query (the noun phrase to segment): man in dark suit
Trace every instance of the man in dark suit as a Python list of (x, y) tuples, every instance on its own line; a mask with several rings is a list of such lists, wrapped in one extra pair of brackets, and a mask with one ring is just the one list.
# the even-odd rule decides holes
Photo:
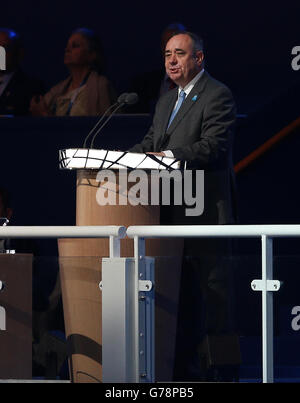
[[(198, 219), (199, 223), (216, 224), (227, 224), (233, 221), (232, 194), (234, 179), (232, 159), (232, 146), (235, 121), (235, 105), (231, 92), (226, 86), (212, 78), (204, 69), (204, 57), (202, 41), (192, 34), (177, 34), (170, 39), (166, 46), (165, 57), (166, 72), (169, 76), (178, 86), (161, 97), (157, 104), (152, 126), (140, 144), (135, 145), (130, 151), (145, 152), (173, 157), (187, 162), (186, 169), (204, 169), (206, 186), (205, 197), (208, 197), (204, 214)], [(180, 92), (185, 90), (185, 98), (173, 121), (169, 123), (172, 113), (180, 101)]]
[(43, 87), (40, 81), (27, 75), (21, 68), (21, 63), (24, 51), (23, 45), (19, 34), (12, 30), (4, 28), (0, 28), (0, 45), (6, 50), (6, 70), (0, 70), (0, 115), (12, 115), (14, 116), (29, 115), (29, 106), (31, 98), (35, 95), (39, 95), (43, 93)]
[[(204, 69), (203, 41), (197, 35), (187, 32), (175, 34), (166, 44), (165, 53), (165, 68), (170, 79), (176, 83), (178, 87), (164, 94), (157, 103), (152, 126), (140, 144), (135, 145), (130, 151), (148, 153), (160, 156), (174, 157), (186, 163), (186, 170), (204, 170), (204, 213), (197, 217), (185, 215), (185, 210), (181, 205), (161, 208), (162, 224), (182, 224), (186, 225), (201, 224), (231, 224), (235, 222), (234, 192), (234, 176), (232, 158), (232, 147), (236, 113), (235, 104), (230, 90), (223, 84), (212, 78)], [(185, 240), (178, 324), (176, 360), (174, 379), (180, 381), (209, 380), (207, 364), (209, 360), (208, 352), (202, 349), (207, 337), (230, 334), (232, 330), (231, 299), (230, 286), (229, 241), (220, 239), (194, 239)], [(235, 360), (226, 363), (221, 357), (218, 363), (233, 364)], [(224, 338), (230, 346), (235, 345), (228, 338)], [(227, 348), (225, 342), (222, 348)]]

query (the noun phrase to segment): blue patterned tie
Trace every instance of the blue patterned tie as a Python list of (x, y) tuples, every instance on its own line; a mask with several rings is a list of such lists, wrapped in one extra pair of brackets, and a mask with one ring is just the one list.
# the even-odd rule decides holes
[(176, 107), (173, 111), (170, 118), (167, 129), (170, 126), (173, 120), (181, 106), (184, 100), (186, 95), (184, 91), (182, 89), (179, 94), (179, 97), (178, 102)]

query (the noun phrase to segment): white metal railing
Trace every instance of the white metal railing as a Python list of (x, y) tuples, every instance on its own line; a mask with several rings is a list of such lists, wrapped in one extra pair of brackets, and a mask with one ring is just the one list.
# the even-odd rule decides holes
[(17, 238), (21, 239), (24, 238), (109, 238), (109, 253), (110, 257), (120, 257), (120, 240), (126, 236), (126, 228), (123, 226), (5, 226), (0, 228), (0, 239)]
[[(213, 225), (175, 226), (130, 226), (127, 230), (127, 236), (134, 239), (134, 250), (136, 265), (138, 268), (138, 260), (145, 256), (145, 239), (148, 238), (180, 237), (184, 238), (199, 237), (245, 237), (249, 238), (256, 237), (261, 237), (262, 252), (262, 277), (252, 281), (251, 286), (253, 290), (262, 292), (262, 355), (263, 383), (274, 382), (273, 343), (273, 292), (280, 290), (280, 281), (273, 279), (273, 238), (286, 237), (300, 237), (300, 225)], [(136, 323), (138, 323), (138, 304), (135, 309)], [(138, 339), (136, 345), (136, 354), (138, 354)], [(137, 366), (136, 371), (136, 375), (138, 378), (139, 369)], [(136, 270), (136, 282), (138, 282), (138, 273)]]
[(0, 228), (0, 239), (15, 238), (21, 239), (24, 238), (109, 238), (109, 258), (120, 258), (120, 240), (126, 236), (126, 228), (123, 226), (4, 226)]
[(133, 287), (135, 306), (133, 310), (134, 316), (134, 356), (135, 374), (136, 383), (140, 381), (139, 354), (139, 294), (140, 290), (139, 267), (140, 262), (145, 256), (145, 239), (150, 238), (178, 237), (182, 238), (201, 237), (234, 237), (261, 238), (262, 252), (262, 274), (261, 279), (252, 280), (251, 286), (253, 290), (262, 292), (262, 350), (263, 382), (274, 382), (273, 359), (273, 292), (279, 290), (280, 282), (273, 279), (273, 238), (288, 237), (300, 237), (300, 225), (212, 225), (206, 226), (130, 226), (127, 230), (122, 226), (37, 226), (12, 226), (0, 227), (0, 239), (11, 238), (109, 238), (110, 258), (120, 258), (120, 240), (126, 236), (134, 239), (134, 270)]

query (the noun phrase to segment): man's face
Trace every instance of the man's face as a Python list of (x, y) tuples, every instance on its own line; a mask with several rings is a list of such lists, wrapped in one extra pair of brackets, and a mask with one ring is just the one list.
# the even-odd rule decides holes
[(189, 35), (183, 34), (179, 34), (174, 36), (167, 42), (165, 50), (165, 64), (166, 72), (172, 81), (183, 88), (189, 83), (202, 68), (202, 64), (204, 56), (202, 51), (198, 51), (194, 52), (193, 46), (193, 42)]

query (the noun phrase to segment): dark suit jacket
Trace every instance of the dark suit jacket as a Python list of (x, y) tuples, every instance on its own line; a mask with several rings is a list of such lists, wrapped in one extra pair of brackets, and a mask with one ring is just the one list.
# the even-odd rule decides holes
[(205, 71), (185, 100), (169, 128), (167, 129), (169, 119), (177, 99), (178, 89), (171, 90), (160, 98), (157, 104), (152, 126), (140, 144), (135, 145), (130, 151), (135, 152), (141, 152), (171, 150), (176, 158), (187, 162), (186, 168), (193, 170), (204, 170), (205, 185), (204, 196), (205, 203), (204, 212), (200, 217), (185, 217), (182, 208), (168, 209), (167, 219), (164, 223), (171, 223), (191, 225), (196, 224), (228, 224), (234, 222), (236, 213), (234, 199), (234, 178), (232, 158), (232, 152), (233, 136), (236, 117), (235, 104), (230, 90), (223, 84), (213, 78)]
[(43, 86), (41, 82), (35, 79), (30, 77), (22, 71), (18, 69), (12, 77), (4, 91), (0, 97), (0, 115), (12, 115), (16, 116), (27, 115), (29, 114), (29, 109), (31, 98), (35, 95), (41, 95), (43, 92)]

